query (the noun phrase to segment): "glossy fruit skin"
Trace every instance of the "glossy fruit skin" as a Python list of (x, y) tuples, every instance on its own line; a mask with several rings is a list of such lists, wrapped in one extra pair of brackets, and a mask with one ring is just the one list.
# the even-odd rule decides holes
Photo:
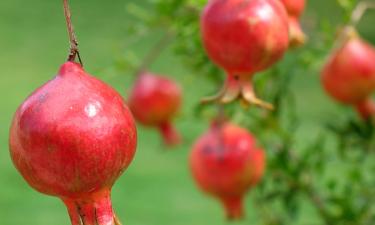
[(180, 86), (175, 82), (165, 77), (147, 72), (142, 72), (138, 77), (132, 89), (130, 96), (128, 100), (130, 109), (137, 121), (146, 126), (155, 127), (159, 129), (167, 145), (172, 145), (180, 143), (180, 136), (172, 125), (171, 122), (178, 112), (181, 106), (182, 98), (182, 91)]
[(290, 47), (295, 48), (293, 47), (298, 47), (302, 45), (306, 42), (306, 36), (302, 30), (299, 20), (305, 8), (305, 0), (281, 0), (281, 1), (284, 5), (288, 13), (289, 17), (289, 21), (290, 41)]
[(366, 114), (364, 109), (365, 105), (372, 105), (370, 104), (364, 104), (371, 98), (371, 94), (375, 91), (375, 48), (356, 35), (352, 35), (343, 41), (342, 45), (331, 55), (324, 67), (322, 73), (322, 82), (325, 90), (332, 98), (344, 104), (352, 105), (361, 108), (362, 115)]
[(192, 172), (194, 178), (200, 188), (207, 193), (221, 200), (227, 212), (227, 218), (231, 220), (241, 219), (243, 216), (243, 205), (242, 200), (247, 191), (258, 183), (263, 175), (265, 167), (265, 156), (263, 151), (256, 146), (256, 141), (252, 135), (244, 129), (230, 123), (218, 124), (214, 123), (210, 129), (202, 136), (197, 140), (192, 150), (190, 157), (190, 165)]
[(217, 0), (209, 2), (204, 11), (201, 20), (201, 31), (204, 46), (208, 54), (213, 61), (229, 73), (251, 75), (258, 71), (264, 70), (281, 58), (288, 46), (288, 34), (287, 15), (283, 6), (276, 0), (253, 0), (249, 1), (237, 0)]
[(253, 75), (257, 72), (267, 69), (282, 57), (285, 52), (288, 48), (289, 40), (288, 16), (285, 9), (279, 0), (251, 0), (247, 1), (239, 0), (214, 0), (208, 2), (201, 17), (201, 34), (204, 47), (209, 57), (213, 62), (226, 71), (227, 75), (227, 80), (221, 92), (216, 96), (204, 99), (203, 102), (217, 101), (221, 103), (229, 103), (238, 98), (242, 99), (244, 103), (253, 104), (266, 108), (273, 108), (269, 104), (265, 104), (255, 96), (251, 82)]
[[(99, 225), (114, 224), (110, 196), (110, 190), (115, 181), (130, 164), (135, 154), (137, 138), (136, 128), (132, 115), (119, 94), (113, 89), (101, 81), (86, 73), (78, 63), (66, 62), (55, 77), (32, 93), (21, 105), (17, 110), (14, 116), (10, 131), (10, 151), (13, 163), (28, 183), (39, 192), (59, 197), (68, 205), (80, 205), (79, 201), (86, 203), (85, 210), (90, 212), (95, 206)], [(69, 211), (73, 225), (79, 224), (80, 213), (76, 208)], [(86, 224), (94, 224), (93, 218), (86, 217)]]

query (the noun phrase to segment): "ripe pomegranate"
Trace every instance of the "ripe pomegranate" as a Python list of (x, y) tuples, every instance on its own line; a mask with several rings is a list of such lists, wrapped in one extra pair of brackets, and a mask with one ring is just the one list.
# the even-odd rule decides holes
[(180, 135), (172, 125), (171, 121), (178, 111), (181, 105), (182, 92), (180, 86), (173, 81), (165, 77), (153, 74), (149, 72), (141, 72), (138, 77), (132, 89), (129, 99), (129, 106), (136, 120), (144, 125), (158, 128), (162, 136), (165, 143), (170, 146), (180, 143), (181, 139)]
[(16, 111), (10, 130), (10, 151), (13, 162), (26, 181), (39, 192), (61, 198), (66, 205), (73, 225), (111, 225), (118, 224), (113, 212), (110, 196), (111, 188), (114, 183), (131, 162), (135, 153), (137, 136), (135, 124), (131, 114), (120, 95), (109, 86), (85, 72), (80, 65), (73, 62), (66, 62), (61, 67), (55, 78), (49, 81), (30, 95)]
[(373, 103), (370, 102), (371, 95), (375, 90), (375, 48), (359, 37), (353, 28), (349, 27), (344, 30), (342, 42), (339, 48), (332, 53), (324, 67), (322, 73), (322, 83), (327, 93), (333, 98), (341, 103), (351, 105), (355, 107), (364, 119), (368, 119), (371, 115), (375, 115)]
[(205, 8), (201, 20), (201, 33), (204, 46), (210, 58), (227, 72), (227, 80), (221, 92), (216, 96), (204, 99), (203, 102), (216, 101), (223, 103), (227, 103), (232, 101), (237, 98), (241, 98), (244, 103), (255, 104), (265, 108), (272, 108), (272, 105), (264, 102), (257, 98), (252, 87), (251, 80), (255, 73), (264, 70), (268, 68), (281, 58), (288, 47), (288, 17), (285, 9), (281, 3), (277, 0), (211, 0)]
[(223, 204), (226, 210), (228, 220), (237, 220), (242, 219), (244, 215), (243, 208), (243, 200), (244, 196), (249, 189), (257, 184), (263, 175), (265, 164), (265, 156), (263, 151), (257, 147), (255, 138), (246, 130), (230, 123), (220, 123), (214, 122), (208, 132), (198, 139), (194, 146), (190, 156), (190, 163), (193, 175), (199, 187), (204, 191), (220, 200)]
[(285, 7), (289, 15), (289, 22), (290, 42), (290, 46), (293, 47), (297, 47), (304, 44), (306, 40), (306, 36), (302, 30), (299, 21), (299, 19), (305, 8), (305, 0), (281, 0)]

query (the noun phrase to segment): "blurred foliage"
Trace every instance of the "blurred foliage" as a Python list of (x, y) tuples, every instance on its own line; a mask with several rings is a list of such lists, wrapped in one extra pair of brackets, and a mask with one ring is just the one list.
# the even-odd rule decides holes
[[(375, 224), (375, 181), (370, 172), (375, 170), (375, 164), (368, 159), (375, 149), (375, 129), (371, 121), (363, 122), (355, 115), (343, 109), (344, 113), (340, 115), (332, 115), (330, 121), (323, 121), (320, 130), (311, 135), (311, 139), (302, 146), (296, 144), (301, 123), (301, 119), (297, 112), (298, 106), (295, 100), (296, 95), (290, 86), (295, 76), (299, 71), (310, 70), (318, 72), (334, 43), (337, 29), (323, 18), (319, 18), (318, 23), (310, 33), (310, 42), (301, 50), (292, 50), (287, 54), (286, 59), (276, 65), (272, 69), (254, 77), (258, 94), (273, 103), (276, 109), (270, 113), (256, 108), (244, 109), (236, 103), (225, 106), (226, 113), (231, 120), (248, 128), (256, 135), (267, 152), (268, 164), (268, 173), (255, 191), (256, 195), (254, 201), (258, 209), (259, 221), (266, 225), (279, 224), (294, 224), (298, 217), (303, 203), (302, 199), (308, 200), (310, 206), (314, 207), (317, 216), (311, 220), (327, 225), (336, 224)], [(187, 67), (201, 76), (211, 80), (220, 86), (224, 75), (207, 57), (203, 49), (199, 32), (199, 15), (205, 4), (206, 0), (154, 0), (150, 3), (153, 11), (134, 4), (129, 4), (127, 9), (139, 22), (130, 26), (129, 30), (135, 37), (139, 37), (159, 28), (174, 38), (171, 44), (175, 53)], [(354, 8), (358, 2), (354, 0), (337, 0), (337, 4), (343, 9), (342, 25), (347, 24)], [(214, 117), (216, 113), (216, 106), (201, 106), (198, 102), (195, 113), (204, 120)], [(134, 69), (139, 61), (126, 57), (121, 59), (123, 64), (131, 64)], [(330, 144), (326, 138), (333, 136), (336, 141)], [(338, 171), (339, 176), (332, 176), (332, 170)]]

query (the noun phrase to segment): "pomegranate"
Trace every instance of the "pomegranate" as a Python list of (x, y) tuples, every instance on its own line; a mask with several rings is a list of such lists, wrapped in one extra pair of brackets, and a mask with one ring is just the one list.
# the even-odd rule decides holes
[(305, 8), (305, 0), (281, 0), (285, 7), (289, 15), (289, 22), (290, 42), (290, 47), (297, 47), (304, 44), (306, 40), (306, 36), (302, 30), (299, 21), (299, 19)]
[(113, 212), (110, 196), (112, 186), (116, 180), (128, 166), (131, 162), (135, 153), (137, 136), (135, 124), (131, 114), (120, 95), (113, 89), (101, 81), (86, 73), (79, 64), (72, 62), (66, 62), (61, 67), (55, 78), (49, 81), (30, 95), (16, 111), (10, 130), (10, 152), (14, 164), (27, 182), (39, 192), (61, 198), (66, 205), (73, 225), (110, 225), (119, 224)]
[(257, 184), (263, 175), (265, 164), (265, 156), (263, 150), (257, 147), (255, 138), (249, 132), (242, 128), (229, 123), (220, 123), (214, 122), (208, 132), (198, 139), (194, 146), (190, 156), (190, 163), (193, 175), (199, 187), (209, 194), (219, 199), (223, 204), (226, 210), (228, 220), (237, 220), (242, 219), (244, 215), (243, 208), (243, 200), (244, 196), (249, 189)]
[(375, 115), (373, 103), (371, 103), (371, 95), (375, 89), (375, 48), (359, 37), (359, 36), (352, 27), (347, 27), (344, 31), (342, 42), (339, 48), (332, 53), (324, 67), (322, 73), (322, 83), (327, 93), (333, 98), (341, 103), (351, 105), (355, 107), (363, 118), (367, 119), (373, 115)]
[(141, 72), (138, 77), (132, 89), (129, 99), (129, 106), (134, 116), (141, 124), (158, 128), (162, 136), (165, 143), (170, 146), (180, 143), (181, 139), (180, 135), (172, 125), (171, 121), (178, 111), (181, 105), (182, 92), (180, 86), (173, 81), (165, 77), (153, 74), (149, 72)]
[(227, 72), (227, 81), (222, 90), (218, 95), (204, 99), (203, 102), (218, 101), (222, 103), (228, 103), (240, 97), (244, 103), (257, 105), (262, 107), (271, 109), (272, 105), (264, 102), (256, 97), (251, 82), (253, 75), (257, 72), (264, 70), (268, 68), (281, 58), (288, 47), (288, 17), (285, 9), (281, 3), (277, 0), (211, 0), (205, 8), (201, 20), (201, 33), (204, 46), (210, 58), (219, 66)]

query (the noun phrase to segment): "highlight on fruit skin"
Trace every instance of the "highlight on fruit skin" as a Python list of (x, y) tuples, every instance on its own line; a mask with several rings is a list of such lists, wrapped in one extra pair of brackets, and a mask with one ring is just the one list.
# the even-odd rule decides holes
[(290, 42), (289, 44), (291, 48), (295, 48), (304, 45), (307, 39), (307, 38), (301, 27), (299, 20), (305, 8), (305, 0), (281, 0), (281, 1), (284, 5), (288, 13), (289, 17), (289, 34)]
[(209, 130), (205, 133), (195, 142), (190, 155), (190, 167), (194, 178), (197, 184), (203, 191), (217, 199), (222, 203), (225, 209), (228, 220), (241, 220), (244, 216), (244, 209), (243, 200), (246, 193), (258, 183), (263, 175), (265, 168), (265, 156), (264, 151), (257, 147), (255, 138), (246, 130), (233, 124), (226, 122), (223, 123), (215, 121)]
[(113, 211), (110, 197), (111, 187), (132, 161), (136, 150), (137, 136), (135, 124), (130, 112), (121, 96), (111, 87), (85, 72), (80, 65), (72, 62), (66, 62), (61, 67), (56, 77), (46, 83), (31, 94), (21, 105), (15, 113), (10, 130), (9, 144), (11, 157), (15, 166), (30, 186), (42, 193), (58, 197), (65, 203), (70, 216), (72, 225), (116, 225), (120, 224)]
[(363, 119), (368, 119), (375, 116), (375, 112), (371, 97), (375, 90), (375, 48), (359, 36), (353, 27), (346, 27), (343, 31), (338, 48), (334, 50), (324, 66), (322, 72), (322, 83), (327, 94), (340, 103), (353, 106), (358, 112)]
[(201, 19), (201, 34), (204, 47), (210, 59), (217, 65), (227, 72), (227, 80), (221, 92), (215, 96), (206, 98), (201, 101), (205, 103), (215, 101), (221, 103), (228, 103), (240, 98), (246, 104), (253, 104), (268, 109), (272, 109), (272, 105), (264, 102), (256, 97), (251, 82), (252, 78), (256, 72), (266, 70), (280, 59), (288, 48), (289, 40), (288, 15), (282, 3), (278, 0), (253, 0), (249, 1), (237, 0), (217, 0), (213, 1), (209, 1), (203, 12)]
[(172, 123), (172, 121), (180, 109), (182, 100), (182, 89), (176, 82), (166, 77), (154, 74), (144, 71), (139, 74), (135, 83), (132, 89), (128, 100), (130, 108), (136, 120), (146, 126), (155, 127), (159, 130), (166, 145), (171, 146), (179, 144), (181, 141), (181, 136)]

